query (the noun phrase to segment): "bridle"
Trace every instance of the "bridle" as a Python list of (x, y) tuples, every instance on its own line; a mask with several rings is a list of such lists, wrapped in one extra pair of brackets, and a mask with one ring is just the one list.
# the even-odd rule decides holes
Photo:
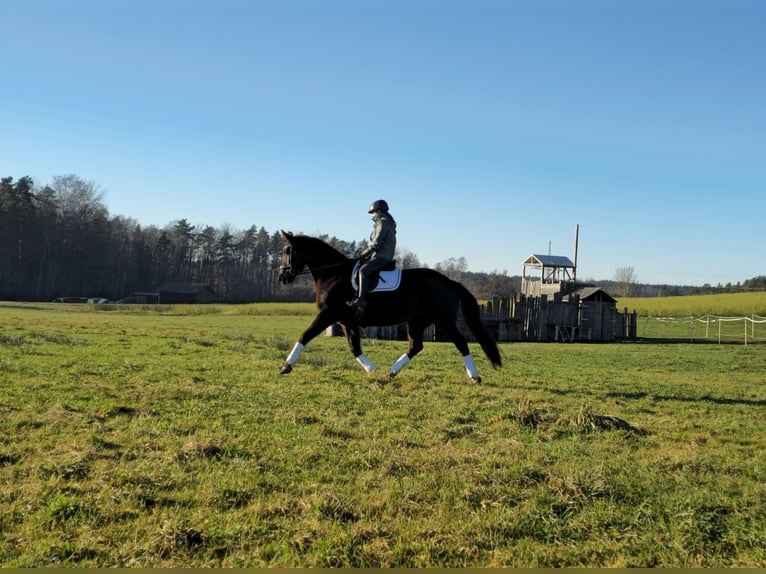
[(291, 244), (289, 247), (289, 252), (287, 253), (288, 261), (286, 265), (280, 265), (279, 272), (293, 281), (297, 275), (308, 274), (312, 272), (312, 270), (317, 271), (342, 266), (346, 264), (346, 262), (339, 262), (320, 266), (316, 266), (309, 268), (309, 266), (304, 264), (304, 269), (297, 272), (293, 266), (292, 255), (293, 257), (293, 248)]
[(304, 265), (304, 269), (300, 271), (296, 271), (293, 266), (292, 255), (293, 257), (293, 248), (290, 244), (288, 254), (287, 252), (288, 260), (287, 265), (280, 265), (279, 269), (279, 273), (288, 277), (289, 279), (294, 280), (297, 275), (306, 274), (310, 273), (312, 271)]

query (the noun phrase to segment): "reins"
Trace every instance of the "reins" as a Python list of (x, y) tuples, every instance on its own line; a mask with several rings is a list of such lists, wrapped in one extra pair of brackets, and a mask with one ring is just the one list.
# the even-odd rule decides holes
[[(318, 271), (331, 268), (338, 267), (345, 265), (349, 262), (347, 261), (343, 261), (345, 262), (339, 262), (337, 263), (314, 267), (311, 269)], [(311, 270), (307, 271), (310, 272)], [(304, 272), (301, 273), (305, 273), (305, 270)]]
[(291, 252), (288, 265), (281, 265), (280, 270), (286, 271), (293, 275), (298, 275), (309, 274), (315, 271), (320, 271), (331, 268), (338, 267), (345, 265), (349, 262), (348, 260), (341, 262), (319, 266), (313, 266), (313, 267), (306, 265), (306, 269), (299, 272), (294, 270), (292, 263), (292, 254)]

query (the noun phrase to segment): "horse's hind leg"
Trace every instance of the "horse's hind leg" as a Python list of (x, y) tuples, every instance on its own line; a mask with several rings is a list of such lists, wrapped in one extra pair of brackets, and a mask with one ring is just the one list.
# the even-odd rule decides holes
[(408, 338), (409, 344), (408, 351), (400, 357), (394, 362), (389, 371), (390, 378), (395, 377), (402, 368), (417, 354), (424, 348), (423, 343), (423, 332), (427, 324), (417, 321), (411, 321), (408, 325)]
[(440, 326), (447, 334), (450, 339), (460, 352), (463, 359), (467, 374), (474, 382), (479, 383), (481, 382), (481, 378), (478, 373), (470, 353), (469, 347), (466, 338), (462, 335), (457, 327), (454, 323), (447, 323)]
[(352, 325), (343, 325), (347, 338), (350, 350), (357, 361), (364, 369), (367, 373), (371, 373), (377, 369), (376, 365), (368, 358), (363, 353), (361, 347), (359, 326), (356, 324)]

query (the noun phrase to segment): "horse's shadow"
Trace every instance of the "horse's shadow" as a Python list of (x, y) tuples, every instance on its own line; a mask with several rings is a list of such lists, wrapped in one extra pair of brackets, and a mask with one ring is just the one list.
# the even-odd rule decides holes
[[(722, 405), (732, 405), (762, 407), (766, 405), (766, 399), (753, 399), (741, 398), (717, 397), (706, 394), (701, 396), (668, 395), (645, 392), (616, 392), (598, 393), (582, 389), (570, 390), (566, 390), (551, 388), (545, 388), (546, 391), (556, 395), (566, 395), (575, 394), (579, 395), (602, 396), (608, 398), (615, 398), (619, 399), (632, 400), (648, 398), (657, 401), (672, 401), (690, 403), (710, 403)], [(516, 388), (525, 388), (529, 390), (540, 390), (540, 387), (534, 387), (529, 386)]]

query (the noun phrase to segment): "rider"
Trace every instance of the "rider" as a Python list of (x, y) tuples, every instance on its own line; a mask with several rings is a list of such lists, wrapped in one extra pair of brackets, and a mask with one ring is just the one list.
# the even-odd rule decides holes
[(372, 216), (374, 227), (370, 237), (370, 245), (360, 253), (360, 257), (363, 262), (359, 270), (358, 295), (347, 304), (362, 315), (366, 307), (366, 296), (368, 288), (370, 275), (382, 269), (393, 262), (396, 245), (396, 222), (394, 218), (389, 212), (389, 206), (385, 200), (380, 199), (371, 204), (368, 211)]

